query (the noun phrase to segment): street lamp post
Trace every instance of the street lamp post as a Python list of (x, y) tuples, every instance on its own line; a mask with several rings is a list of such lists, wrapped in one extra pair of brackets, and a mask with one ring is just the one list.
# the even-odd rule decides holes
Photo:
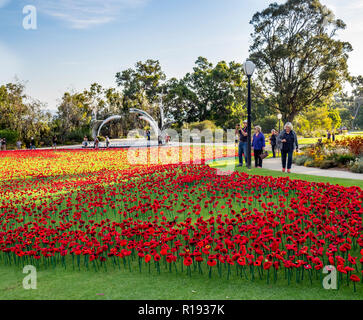
[(247, 167), (251, 169), (251, 76), (253, 75), (255, 68), (255, 64), (251, 61), (247, 60), (244, 64), (244, 71), (248, 78), (248, 100), (247, 111), (248, 115), (247, 124), (248, 137), (247, 142), (248, 143), (247, 150), (247, 161), (248, 159)]
[(282, 117), (282, 114), (278, 114), (277, 117), (279, 120), (279, 132), (280, 134), (281, 126), (280, 125)]
[[(281, 130), (281, 124), (280, 126), (281, 123), (282, 115), (280, 112), (277, 116), (277, 117), (279, 121), (279, 135)], [(280, 148), (278, 151), (278, 156), (280, 156)]]

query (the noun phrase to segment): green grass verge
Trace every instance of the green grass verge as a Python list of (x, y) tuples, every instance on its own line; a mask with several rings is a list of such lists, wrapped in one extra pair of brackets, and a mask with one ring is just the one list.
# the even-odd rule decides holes
[[(317, 143), (320, 138), (316, 137), (318, 138), (299, 138), (298, 141), (299, 145), (306, 145), (313, 144)], [(338, 140), (342, 139), (346, 137), (350, 137), (363, 136), (363, 132), (351, 132), (353, 133), (342, 135), (336, 135), (336, 140)], [(323, 140), (326, 140), (326, 137), (322, 137)]]
[[(336, 184), (349, 187), (352, 186), (357, 186), (363, 189), (363, 180), (351, 179), (337, 178), (317, 176), (304, 174), (289, 173), (285, 173), (278, 171), (261, 168), (259, 169), (254, 168), (248, 169), (245, 167), (237, 167), (234, 169), (240, 172), (245, 172), (249, 174), (256, 175), (264, 176), (281, 177), (288, 177), (291, 179), (295, 179), (308, 181), (313, 182), (320, 182), (325, 183)], [(209, 165), (214, 168), (219, 168), (217, 169), (223, 170), (226, 166), (226, 165), (230, 164), (232, 160), (225, 161), (224, 159), (220, 161), (212, 162)], [(239, 161), (235, 161), (235, 165), (237, 165)]]
[(215, 270), (211, 280), (207, 274), (200, 275), (194, 274), (190, 277), (184, 273), (169, 273), (165, 269), (159, 274), (152, 270), (150, 274), (145, 270), (140, 274), (136, 268), (131, 272), (122, 268), (121, 270), (110, 268), (106, 271), (64, 270), (61, 266), (37, 271), (37, 290), (25, 290), (21, 284), (25, 276), (22, 272), (22, 268), (18, 266), (1, 266), (0, 267), (0, 299), (14, 299), (35, 300), (48, 299), (55, 300), (62, 299), (69, 300), (82, 299), (105, 300), (115, 299), (130, 300), (160, 299), (171, 300), (190, 300), (194, 299), (209, 300), (267, 300), (271, 299), (292, 300), (340, 299), (349, 300), (363, 299), (363, 287), (359, 284), (355, 293), (352, 285), (348, 286), (344, 285), (338, 290), (329, 290), (323, 289), (320, 280), (314, 280), (312, 286), (306, 276), (303, 282), (297, 283), (293, 279), (289, 286), (283, 276), (275, 283), (266, 284), (266, 280), (261, 280), (256, 277), (254, 281), (250, 279), (242, 279), (233, 274), (228, 281), (225, 274), (220, 279)]

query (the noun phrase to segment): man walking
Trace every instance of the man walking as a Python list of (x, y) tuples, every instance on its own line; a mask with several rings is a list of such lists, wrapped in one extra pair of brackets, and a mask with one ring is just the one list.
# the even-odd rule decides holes
[(239, 164), (236, 166), (239, 167), (243, 166), (243, 159), (242, 154), (243, 154), (245, 159), (246, 165), (248, 164), (247, 153), (247, 135), (248, 137), (247, 128), (247, 120), (244, 120), (243, 123), (243, 127), (241, 127), (239, 123), (236, 127), (235, 134), (239, 136), (238, 154), (239, 160)]

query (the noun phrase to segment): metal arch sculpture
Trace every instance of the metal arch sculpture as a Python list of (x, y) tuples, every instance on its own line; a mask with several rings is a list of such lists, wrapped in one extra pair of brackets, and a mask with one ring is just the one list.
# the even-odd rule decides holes
[(91, 124), (92, 126), (92, 137), (94, 140), (97, 135), (97, 129), (103, 121), (101, 120), (92, 120)]
[[(128, 111), (131, 113), (141, 114), (139, 118), (148, 122), (154, 131), (158, 136), (162, 135), (162, 133), (157, 124), (155, 120), (145, 111), (139, 109), (133, 108), (132, 108)], [(105, 125), (111, 121), (120, 119), (123, 117), (120, 115), (113, 115), (102, 121), (103, 120), (95, 120), (94, 123), (95, 121), (92, 131), (93, 138), (100, 135), (101, 130), (103, 127)]]
[[(152, 116), (145, 111), (140, 109), (135, 108), (131, 108), (128, 112), (133, 113), (139, 114), (139, 118), (143, 120), (148, 122), (158, 137), (158, 140), (160, 136), (162, 140), (165, 138), (165, 131), (166, 127), (170, 125), (170, 122), (165, 122), (164, 113), (163, 109), (161, 105), (159, 105), (161, 118), (161, 127), (160, 129), (157, 123)], [(99, 136), (101, 131), (102, 127), (109, 122), (114, 120), (118, 120), (122, 118), (122, 115), (113, 115), (102, 121), (103, 120), (95, 120), (94, 118), (93, 122), (92, 133), (93, 139), (97, 136)]]
[(162, 134), (162, 133), (157, 123), (146, 111), (134, 108), (132, 108), (128, 111), (131, 113), (133, 113), (140, 114), (139, 118), (148, 122), (153, 129), (157, 136), (161, 136)]
[[(111, 116), (103, 121), (98, 128), (97, 132), (97, 136), (101, 135), (100, 134), (100, 132), (103, 126), (109, 122), (114, 120), (118, 120), (122, 118), (122, 116), (120, 115), (115, 115)], [(96, 136), (92, 137), (95, 138), (95, 137)]]

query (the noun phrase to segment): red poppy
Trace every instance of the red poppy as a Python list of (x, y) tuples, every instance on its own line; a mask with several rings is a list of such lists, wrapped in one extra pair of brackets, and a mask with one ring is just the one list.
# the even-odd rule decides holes
[(216, 260), (208, 259), (207, 264), (209, 265), (207, 266), (214, 267), (217, 263), (217, 261)]
[(190, 257), (186, 257), (183, 262), (184, 265), (186, 266), (190, 266), (193, 262), (192, 258)]
[(360, 278), (356, 275), (352, 274), (350, 277), (350, 280), (353, 282), (359, 282), (360, 280)]

